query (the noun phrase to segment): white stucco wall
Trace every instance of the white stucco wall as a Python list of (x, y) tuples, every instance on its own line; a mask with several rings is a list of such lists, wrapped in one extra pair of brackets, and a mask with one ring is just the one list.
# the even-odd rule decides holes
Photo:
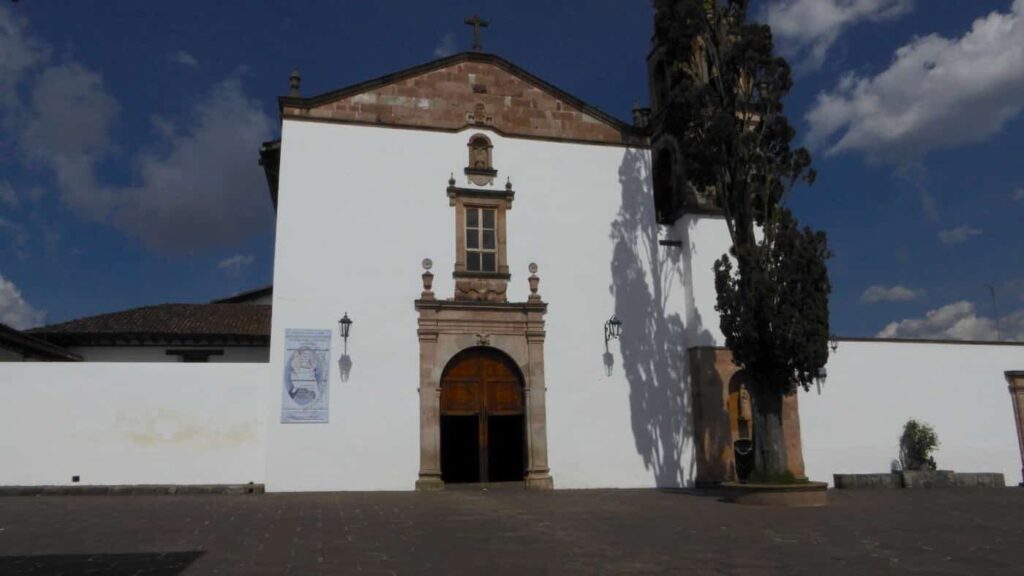
[(221, 484), (262, 483), (264, 475), (265, 394), (266, 364), (128, 364), (126, 363), (9, 363), (0, 367), (0, 486), (72, 485), (72, 476), (79, 475), (81, 485), (172, 484)]
[(889, 471), (891, 461), (898, 457), (898, 441), (906, 421), (911, 418), (933, 425), (941, 444), (935, 456), (939, 468), (965, 472), (1003, 472), (1009, 486), (1021, 482), (1021, 465), (1011, 403), (1004, 372), (1024, 368), (1024, 346), (843, 341), (829, 360), (827, 380), (819, 396), (816, 391), (801, 393), (800, 404), (803, 447), (808, 477), (831, 482), (833, 473), (868, 473)]
[[(420, 294), (421, 259), (434, 259), (434, 290), (440, 299), (453, 295), (454, 213), (445, 194), (450, 172), (465, 187), (466, 143), (475, 130), (453, 133), (284, 121), (274, 283), (267, 482), (269, 490), (412, 489), (419, 468), (418, 345), (413, 301)], [(557, 487), (678, 485), (692, 478), (692, 435), (688, 425), (689, 395), (683, 334), (702, 344), (717, 344), (709, 261), (722, 254), (728, 241), (721, 221), (688, 219), (671, 231), (671, 238), (706, 236), (698, 255), (712, 302), (687, 300), (682, 249), (659, 247), (651, 197), (648, 152), (615, 147), (511, 139), (483, 130), (492, 141), (499, 188), (510, 177), (517, 195), (508, 217), (509, 297), (513, 302), (527, 299), (527, 263), (538, 262), (541, 294), (550, 305), (547, 321), (546, 368), (550, 465)], [(347, 311), (354, 322), (348, 348), (354, 366), (345, 384), (333, 369), (330, 424), (280, 425), (280, 379), (285, 328), (336, 328), (336, 321)], [(624, 339), (611, 345), (615, 363), (611, 377), (605, 375), (603, 325), (614, 312), (624, 322)], [(704, 327), (683, 324), (701, 309)], [(332, 353), (337, 360), (342, 343), (336, 336)]]
[(168, 355), (167, 350), (223, 350), (223, 355), (212, 355), (208, 358), (210, 363), (250, 363), (267, 362), (269, 357), (269, 348), (258, 346), (237, 347), (221, 346), (199, 346), (184, 345), (171, 347), (161, 346), (89, 346), (67, 347), (68, 350), (82, 357), (85, 362), (153, 362), (176, 363), (181, 362), (180, 356)]

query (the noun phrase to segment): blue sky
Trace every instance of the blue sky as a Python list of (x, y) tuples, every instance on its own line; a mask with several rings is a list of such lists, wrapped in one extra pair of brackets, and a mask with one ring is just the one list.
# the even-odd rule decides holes
[[(634, 0), (563, 2), (182, 1), (171, 3), (124, 1), (47, 2), (0, 3), (0, 321), (22, 327), (159, 302), (201, 302), (270, 283), (273, 265), (273, 213), (256, 154), (260, 141), (278, 136), (276, 97), (286, 92), (288, 72), (297, 65), (302, 70), (304, 95), (328, 91), (469, 48), (472, 34), (461, 20), (477, 11), (491, 21), (483, 46), (616, 116), (627, 119), (633, 102), (648, 102), (645, 61), (652, 29), (650, 5)], [(774, 25), (779, 45), (798, 73), (786, 108), (814, 153), (819, 179), (815, 187), (795, 190), (790, 202), (803, 222), (828, 232), (836, 256), (831, 262), (833, 327), (840, 335), (994, 339), (997, 324), (988, 285), (995, 287), (1001, 337), (1024, 340), (1024, 175), (1019, 168), (1024, 150), (1024, 0), (766, 0), (754, 3), (755, 16)]]

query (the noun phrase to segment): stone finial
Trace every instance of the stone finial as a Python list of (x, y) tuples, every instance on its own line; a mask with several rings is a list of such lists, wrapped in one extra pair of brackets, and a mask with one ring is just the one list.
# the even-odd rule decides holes
[(456, 181), (453, 173), (450, 173), (450, 178), (448, 182), (449, 186), (450, 187), (454, 187), (456, 183)]
[(528, 280), (531, 293), (527, 300), (532, 302), (539, 301), (540, 297), (538, 293), (539, 278), (536, 274), (538, 270), (538, 267), (536, 263), (529, 263), (528, 269), (531, 274)]
[(510, 177), (508, 177), (507, 180), (505, 187), (506, 191), (512, 191), (512, 185), (510, 181)]
[(426, 300), (430, 300), (434, 299), (434, 295), (432, 288), (433, 275), (430, 271), (433, 265), (431, 258), (426, 258), (422, 260), (422, 265), (424, 272), (422, 275), (423, 287), (423, 291), (421, 295), (421, 299)]
[(289, 77), (290, 92), (290, 96), (299, 96), (299, 92), (301, 80), (301, 76), (298, 68), (294, 68), (291, 73)]

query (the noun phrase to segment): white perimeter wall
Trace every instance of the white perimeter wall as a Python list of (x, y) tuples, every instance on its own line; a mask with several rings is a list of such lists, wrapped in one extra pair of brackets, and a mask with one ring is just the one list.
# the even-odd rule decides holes
[[(285, 120), (283, 134), (274, 285), (274, 305), (268, 411), (267, 485), (269, 490), (412, 489), (419, 469), (418, 346), (413, 301), (421, 292), (421, 259), (434, 259), (434, 291), (441, 299), (453, 295), (454, 213), (445, 192), (450, 172), (466, 187), (467, 140), (477, 129), (454, 134)], [(713, 304), (712, 260), (723, 252), (729, 241), (721, 221), (701, 218), (681, 221), (670, 238), (687, 240), (700, 235), (699, 266), (684, 267), (681, 249), (659, 247), (650, 190), (649, 153), (643, 150), (513, 139), (485, 131), (492, 141), (499, 188), (510, 176), (517, 195), (508, 217), (509, 299), (523, 302), (528, 295), (527, 263), (539, 263), (540, 293), (550, 305), (547, 321), (546, 370), (550, 464), (557, 487), (681, 485), (693, 477), (686, 350), (690, 344), (716, 344), (717, 319), (709, 320)], [(353, 364), (349, 381), (343, 384), (332, 364), (330, 424), (280, 424), (283, 337), (285, 328), (334, 329), (333, 355), (336, 362), (342, 348), (335, 324), (346, 311), (354, 322), (348, 348)], [(615, 357), (612, 376), (605, 375), (603, 324), (615, 312), (624, 323), (624, 338), (610, 347)], [(686, 283), (707, 286), (699, 301), (687, 297)], [(698, 268), (703, 279), (692, 279), (684, 271)], [(704, 310), (701, 327), (696, 310)]]
[(1003, 371), (1024, 369), (1024, 346), (1013, 346), (922, 343), (861, 342), (845, 341), (829, 359), (827, 381), (820, 396), (814, 391), (801, 393), (800, 404), (802, 436), (807, 474), (812, 479), (832, 482), (832, 473), (868, 473), (889, 471), (891, 461), (898, 457), (898, 440), (907, 419), (914, 418), (934, 426), (941, 444), (935, 458), (939, 468), (965, 472), (1003, 472), (1009, 486), (1021, 482), (1021, 464), (1011, 402)]
[(0, 364), (0, 486), (71, 485), (72, 476), (80, 475), (82, 485), (171, 484), (219, 484), (262, 483), (264, 478), (265, 388), (267, 364), (186, 364), (34, 363)]

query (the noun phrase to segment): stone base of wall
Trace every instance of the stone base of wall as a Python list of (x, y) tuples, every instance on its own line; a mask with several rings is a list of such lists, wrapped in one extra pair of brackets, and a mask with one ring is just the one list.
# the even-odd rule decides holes
[(902, 488), (902, 479), (899, 473), (882, 473), (878, 474), (833, 474), (834, 486), (837, 489), (895, 489)]
[(266, 491), (264, 484), (247, 484), (213, 485), (98, 485), (76, 486), (0, 486), (0, 496), (35, 496), (58, 495), (176, 495), (199, 494), (262, 494)]
[(836, 489), (854, 489), (943, 488), (1002, 488), (1006, 486), (1004, 475), (1000, 473), (957, 473), (946, 469), (936, 471), (908, 471), (893, 473), (865, 474), (834, 474), (834, 485)]

